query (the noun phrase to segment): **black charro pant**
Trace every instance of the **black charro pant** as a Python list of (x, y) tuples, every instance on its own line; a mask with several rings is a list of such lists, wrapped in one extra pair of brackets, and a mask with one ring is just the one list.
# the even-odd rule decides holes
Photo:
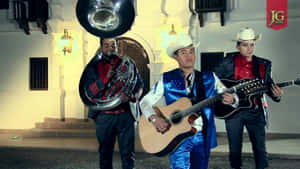
[(230, 153), (229, 155), (230, 163), (232, 168), (240, 168), (242, 165), (242, 160), (241, 156), (242, 152), (243, 133), (244, 125), (246, 128), (252, 145), (252, 149), (254, 154), (256, 169), (263, 169), (268, 166), (268, 162), (265, 141), (265, 121), (263, 112), (256, 110), (251, 110), (249, 109), (241, 111), (233, 117), (225, 120), (226, 127), (229, 144)]
[(100, 169), (113, 169), (112, 164), (114, 147), (116, 139), (118, 139), (119, 148), (122, 164), (122, 169), (134, 169), (134, 156), (135, 134), (135, 121), (130, 112), (129, 111), (124, 113), (118, 114), (110, 114), (100, 113), (95, 120), (96, 126), (96, 134), (99, 144), (99, 153), (100, 157), (99, 158)]

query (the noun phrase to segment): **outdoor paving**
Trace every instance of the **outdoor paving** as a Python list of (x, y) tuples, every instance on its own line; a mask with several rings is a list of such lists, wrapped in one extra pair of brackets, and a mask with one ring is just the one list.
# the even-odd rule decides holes
[[(15, 133), (0, 133), (0, 169), (98, 169), (98, 152), (97, 154), (98, 144), (96, 138), (27, 138), (23, 138), (21, 134)], [(269, 161), (270, 167), (267, 169), (300, 169), (300, 137), (298, 137), (267, 139), (266, 145), (269, 156)], [(141, 151), (142, 148), (140, 144), (137, 144), (136, 163), (136, 169), (169, 169), (169, 157), (156, 157)], [(226, 137), (218, 137), (219, 146), (212, 150), (211, 157), (209, 164), (209, 169), (230, 169), (228, 158), (228, 146)], [(254, 164), (251, 146), (246, 137), (243, 144), (243, 169), (255, 169)], [(121, 169), (120, 157), (117, 151), (114, 156), (114, 169)]]
[[(37, 148), (22, 148), (18, 147), (8, 148), (0, 147), (0, 168), (3, 169), (98, 169), (98, 153), (93, 151), (79, 150), (65, 150), (59, 149)], [(168, 157), (157, 157), (143, 153), (136, 153), (136, 169), (170, 169)], [(269, 159), (270, 167), (267, 169), (300, 169), (300, 159), (291, 159), (276, 157), (270, 157)], [(209, 169), (230, 169), (228, 160), (226, 155), (222, 154), (213, 154), (210, 161), (209, 165)], [(245, 154), (243, 158), (244, 169), (254, 169), (254, 162), (252, 156)], [(115, 152), (113, 166), (114, 164), (114, 169), (121, 169), (121, 163), (119, 154)]]

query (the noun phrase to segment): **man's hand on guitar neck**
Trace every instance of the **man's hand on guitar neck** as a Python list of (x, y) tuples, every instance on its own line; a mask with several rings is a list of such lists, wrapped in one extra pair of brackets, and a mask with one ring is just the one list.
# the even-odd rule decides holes
[(278, 85), (274, 84), (272, 84), (271, 87), (272, 94), (278, 99), (276, 100), (280, 100), (281, 96), (283, 95), (283, 91)]
[(233, 94), (227, 93), (226, 92), (222, 95), (223, 97), (222, 103), (226, 105), (233, 104), (234, 104), (235, 100), (235, 98)]
[(156, 129), (158, 133), (159, 132), (163, 134), (164, 133), (170, 128), (170, 124), (164, 119), (160, 117), (155, 114), (151, 115), (149, 118), (149, 122), (150, 120)]

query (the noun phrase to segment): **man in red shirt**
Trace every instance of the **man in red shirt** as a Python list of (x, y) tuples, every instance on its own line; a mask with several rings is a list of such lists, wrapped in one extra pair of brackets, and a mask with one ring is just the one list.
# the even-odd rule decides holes
[[(225, 119), (226, 128), (229, 144), (229, 148), (230, 152), (229, 156), (231, 167), (235, 169), (240, 169), (242, 165), (241, 155), (242, 147), (243, 133), (244, 125), (248, 132), (253, 149), (255, 159), (256, 169), (265, 169), (268, 165), (267, 155), (265, 143), (265, 126), (267, 121), (266, 104), (264, 95), (261, 94), (256, 96), (254, 102), (255, 105), (250, 108), (244, 108), (239, 110), (239, 112)], [(239, 80), (247, 78), (253, 79), (254, 78), (259, 78), (264, 80), (264, 83), (270, 85), (270, 90), (266, 94), (271, 97), (274, 102), (279, 102), (283, 92), (273, 81), (271, 77), (271, 61), (255, 56), (254, 54), (255, 45), (256, 41), (260, 39), (261, 35), (255, 35), (254, 29), (248, 28), (243, 28), (238, 34), (236, 47), (240, 52), (228, 53), (227, 55), (221, 63), (213, 69), (217, 76), (221, 79)]]
[[(99, 143), (100, 169), (112, 169), (113, 151), (116, 140), (117, 138), (122, 162), (122, 169), (134, 169), (134, 155), (135, 133), (135, 129), (136, 123), (139, 119), (140, 112), (138, 110), (138, 100), (142, 93), (143, 83), (139, 75), (135, 64), (131, 59), (126, 56), (119, 56), (117, 53), (116, 39), (112, 38), (102, 39), (100, 41), (101, 46), (94, 57), (86, 67), (81, 77), (79, 87), (81, 99), (89, 108), (88, 117), (94, 119), (96, 126), (96, 135)], [(130, 78), (134, 83), (126, 81), (128, 79), (120, 79), (122, 75), (126, 77), (129, 73), (134, 73), (134, 78)], [(129, 84), (133, 85), (128, 88), (133, 90), (122, 90), (125, 85)], [(104, 100), (109, 102), (108, 106), (102, 103)], [(117, 73), (121, 71), (121, 75)], [(124, 63), (125, 58), (127, 62)]]

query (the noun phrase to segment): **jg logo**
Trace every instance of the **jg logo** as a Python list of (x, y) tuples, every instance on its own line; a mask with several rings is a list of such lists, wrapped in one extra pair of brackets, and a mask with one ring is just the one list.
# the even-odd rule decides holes
[(284, 24), (285, 17), (284, 15), (284, 11), (281, 11), (271, 10), (271, 21), (269, 25), (270, 26), (274, 25), (275, 24)]

